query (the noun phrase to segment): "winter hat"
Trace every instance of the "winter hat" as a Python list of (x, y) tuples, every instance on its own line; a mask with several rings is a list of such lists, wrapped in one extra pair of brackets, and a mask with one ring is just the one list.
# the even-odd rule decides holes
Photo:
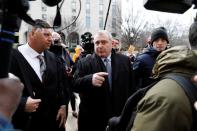
[(164, 38), (167, 42), (168, 44), (169, 42), (167, 32), (165, 28), (163, 27), (158, 27), (160, 28), (155, 28), (152, 33), (151, 36), (151, 43), (152, 45), (154, 41), (159, 38)]
[(193, 47), (197, 48), (197, 21), (196, 21), (190, 26), (189, 33), (189, 41), (192, 48), (195, 48)]

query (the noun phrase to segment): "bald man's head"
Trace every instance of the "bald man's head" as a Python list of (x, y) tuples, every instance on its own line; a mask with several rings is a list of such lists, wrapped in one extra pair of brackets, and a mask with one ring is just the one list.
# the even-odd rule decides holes
[(62, 43), (60, 34), (56, 32), (53, 32), (52, 35), (53, 44), (57, 45), (61, 45), (61, 43)]

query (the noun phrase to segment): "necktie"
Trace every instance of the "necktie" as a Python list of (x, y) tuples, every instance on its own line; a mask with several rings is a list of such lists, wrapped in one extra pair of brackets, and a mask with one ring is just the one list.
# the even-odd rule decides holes
[(44, 77), (44, 72), (46, 69), (46, 62), (45, 64), (44, 56), (40, 55), (38, 55), (37, 58), (39, 59), (40, 65), (40, 73), (43, 81)]
[(109, 60), (110, 59), (105, 58), (107, 59), (104, 59), (105, 64), (108, 75), (108, 81), (109, 83), (110, 89), (111, 91), (112, 83), (112, 71), (111, 64)]

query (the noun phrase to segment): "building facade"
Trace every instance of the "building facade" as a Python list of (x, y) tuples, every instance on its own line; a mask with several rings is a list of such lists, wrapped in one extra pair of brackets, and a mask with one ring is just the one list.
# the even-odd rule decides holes
[[(85, 33), (86, 32), (90, 32), (93, 34), (99, 30), (100, 29), (104, 29), (106, 18), (109, 2), (110, 1), (102, 0), (65, 0), (63, 4), (59, 3), (59, 4), (61, 8), (60, 10), (61, 14), (61, 27), (53, 29), (56, 31), (62, 30), (62, 31), (65, 35), (65, 43), (69, 47), (74, 47), (79, 44), (80, 44), (81, 35)], [(112, 0), (111, 3), (110, 10), (108, 16), (106, 27), (105, 29), (111, 32), (113, 37), (120, 38), (121, 28), (121, 15), (121, 0)], [(34, 19), (42, 19), (48, 22), (52, 25), (53, 25), (54, 19), (56, 15), (56, 6), (52, 7), (47, 6), (40, 0), (36, 0), (38, 1), (30, 1), (30, 8), (28, 12), (29, 15)], [(24, 22), (22, 22), (19, 34), (19, 43), (25, 43), (27, 34), (28, 26), (29, 25)], [(79, 13), (79, 16), (76, 21), (77, 22), (72, 23), (76, 18)], [(74, 23), (71, 25), (69, 24)]]

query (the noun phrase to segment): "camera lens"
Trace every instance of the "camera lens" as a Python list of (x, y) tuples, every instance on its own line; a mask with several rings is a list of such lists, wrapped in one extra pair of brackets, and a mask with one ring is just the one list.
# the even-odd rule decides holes
[(56, 39), (54, 41), (53, 39), (53, 44), (56, 45), (60, 44), (60, 40)]

